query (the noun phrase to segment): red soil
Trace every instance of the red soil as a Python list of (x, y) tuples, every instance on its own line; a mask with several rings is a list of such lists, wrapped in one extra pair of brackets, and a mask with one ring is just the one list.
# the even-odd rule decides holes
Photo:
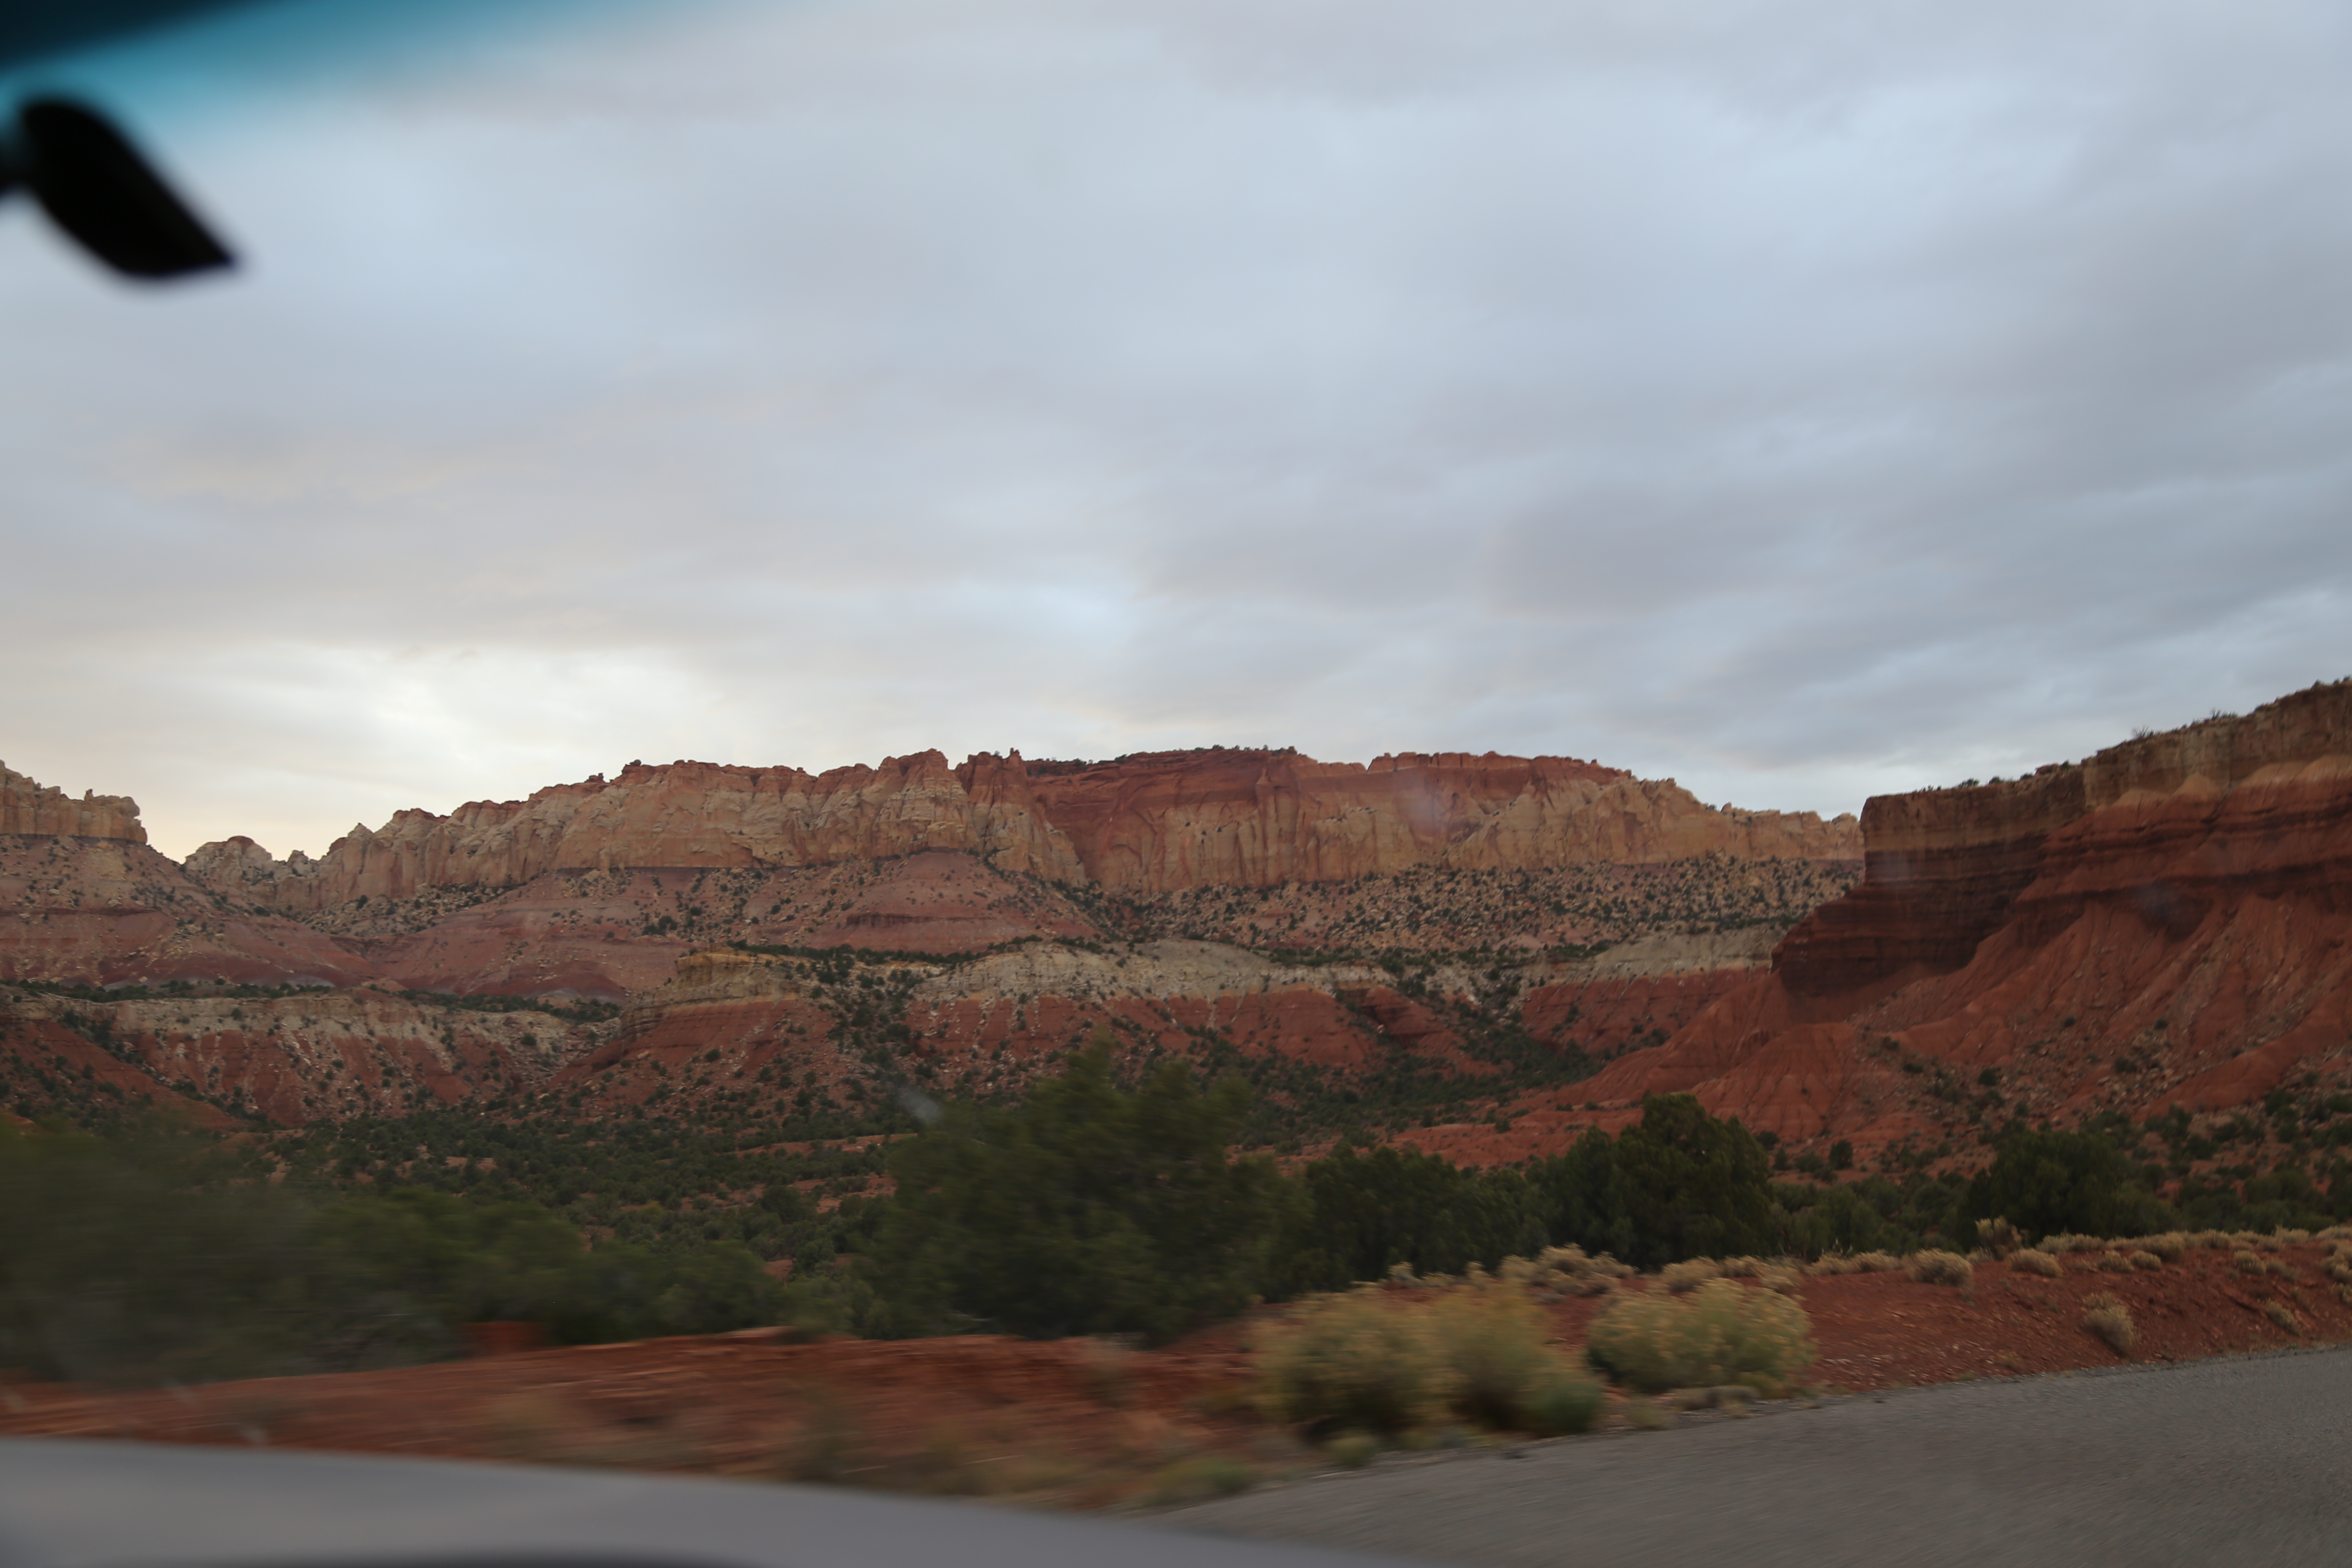
[[(1038, 1343), (992, 1336), (892, 1342), (786, 1343), (780, 1331), (532, 1352), (399, 1370), (222, 1384), (191, 1390), (121, 1392), (24, 1383), (0, 1388), (0, 1432), (578, 1463), (1026, 1495), (1088, 1507), (1136, 1494), (1153, 1472), (1189, 1455), (1224, 1454), (1276, 1469), (1308, 1462), (1297, 1436), (1261, 1426), (1249, 1406), (1254, 1330), (1282, 1311), (1272, 1308), (1155, 1352), (1132, 1352), (1093, 1340)], [(2286, 1261), (2295, 1276), (2238, 1274), (2227, 1251), (2195, 1249), (2158, 1270), (2108, 1274), (2077, 1253), (2055, 1279), (1982, 1262), (1967, 1288), (1919, 1284), (1898, 1272), (1808, 1279), (1802, 1295), (1821, 1355), (1810, 1376), (1820, 1389), (1853, 1391), (2352, 1340), (2352, 1307), (2320, 1271), (2321, 1247), (2304, 1243), (2262, 1256)], [(2126, 1304), (2138, 1330), (2133, 1352), (2120, 1355), (2084, 1326), (2085, 1299), (2103, 1293)], [(1563, 1300), (1550, 1309), (1561, 1344), (1578, 1347), (1607, 1298)], [(2270, 1317), (2267, 1305), (2283, 1302), (2305, 1325), (2298, 1335)]]

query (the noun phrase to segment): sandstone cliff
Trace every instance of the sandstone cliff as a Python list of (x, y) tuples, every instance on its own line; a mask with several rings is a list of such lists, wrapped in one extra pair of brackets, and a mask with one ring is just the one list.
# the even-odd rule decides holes
[(31, 834), (122, 839), (144, 845), (146, 837), (135, 801), (124, 796), (99, 796), (88, 792), (78, 802), (58, 788), (45, 786), (0, 764), (0, 834)]
[(174, 980), (343, 986), (371, 977), (374, 967), (331, 936), (287, 918), (233, 902), (192, 880), (173, 863), (145, 844), (120, 837), (21, 834), (0, 836), (0, 977), (73, 984), (162, 984)]
[(1209, 751), (1148, 754), (1101, 764), (1036, 763), (983, 753), (952, 768), (938, 752), (822, 773), (686, 763), (631, 765), (617, 777), (550, 787), (521, 802), (470, 803), (446, 816), (407, 810), (376, 831), (357, 826), (319, 859), (273, 860), (246, 839), (205, 846), (188, 859), (189, 873), (226, 894), (292, 914), (316, 913), (362, 897), (400, 900), (436, 887), (510, 888), (556, 871), (810, 866), (942, 849), (973, 853), (1000, 869), (1140, 893), (1218, 884), (1256, 887), (1385, 874), (1423, 865), (1507, 869), (1588, 863), (1659, 863), (1719, 851), (1741, 857), (1853, 859), (1860, 845), (1853, 818), (1709, 808), (1678, 787), (1571, 759), (1402, 754), (1362, 764), (1326, 764), (1290, 752)]
[(2017, 782), (1873, 799), (1864, 810), (1865, 881), (1814, 912), (1778, 949), (1773, 974), (1722, 998), (1664, 1045), (1623, 1058), (1589, 1087), (1593, 1100), (1625, 1108), (1648, 1092), (1681, 1089), (1792, 1141), (1843, 1133), (1864, 1144), (1962, 1137), (1975, 1121), (2019, 1115), (2065, 1120), (2108, 1109), (2144, 1118), (2177, 1105), (2195, 1114), (2243, 1104), (2284, 1085), (2352, 1084), (2352, 681), (2285, 697), (2242, 718), (2221, 718), (2129, 742)]

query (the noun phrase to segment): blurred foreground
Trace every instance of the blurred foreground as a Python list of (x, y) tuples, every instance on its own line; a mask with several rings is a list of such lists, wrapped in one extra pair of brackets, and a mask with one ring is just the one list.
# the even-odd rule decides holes
[[(0, 1388), (0, 1432), (527, 1461), (831, 1482), (1085, 1508), (1181, 1501), (1366, 1459), (1380, 1447), (1412, 1449), (1496, 1441), (1446, 1412), (1378, 1438), (1276, 1417), (1262, 1369), (1298, 1308), (1264, 1308), (1156, 1351), (1097, 1338), (1040, 1342), (978, 1335), (890, 1342), (825, 1339), (799, 1342), (790, 1329), (532, 1351), (424, 1366), (133, 1391), (22, 1381)], [(1794, 1396), (2190, 1358), (2240, 1350), (2352, 1341), (2352, 1309), (2327, 1273), (2336, 1242), (2219, 1237), (2155, 1267), (2113, 1267), (2104, 1247), (1979, 1258), (1962, 1286), (1916, 1280), (1891, 1258), (1861, 1260), (1870, 1272), (1806, 1273), (1793, 1285), (1819, 1352)], [(1685, 1279), (1671, 1273), (1618, 1278), (1591, 1296), (1529, 1289), (1553, 1349), (1580, 1360), (1595, 1318), (1617, 1304), (1684, 1299)], [(1598, 1430), (1721, 1420), (1745, 1405), (1706, 1392), (1647, 1394), (1630, 1378), (1607, 1390)], [(1361, 1294), (1400, 1311), (1465, 1286), (1397, 1282)], [(2137, 1336), (2120, 1352), (2088, 1322), (2098, 1299), (2121, 1306)]]

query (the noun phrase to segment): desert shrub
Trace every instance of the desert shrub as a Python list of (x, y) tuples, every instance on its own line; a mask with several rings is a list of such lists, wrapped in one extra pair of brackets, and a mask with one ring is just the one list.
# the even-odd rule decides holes
[(1759, 1285), (1779, 1294), (1793, 1296), (1801, 1293), (1804, 1276), (1803, 1266), (1791, 1263), (1769, 1263), (1760, 1268), (1755, 1278)]
[(2263, 1259), (2263, 1268), (2265, 1273), (2281, 1277), (2290, 1280), (2300, 1279), (2299, 1272), (2288, 1260), (2282, 1258)]
[(2100, 1255), (2094, 1265), (2099, 1271), (2116, 1273), (2126, 1273), (2131, 1271), (2133, 1266), (2124, 1255), (2116, 1251), (2109, 1250)]
[(1271, 1337), (1260, 1359), (1265, 1405), (1279, 1420), (1334, 1427), (1393, 1432), (1427, 1419), (1444, 1400), (1447, 1379), (1423, 1314), (1408, 1306), (1383, 1301), (1377, 1291), (1362, 1290), (1304, 1302)]
[(1856, 1255), (1852, 1260), (1853, 1271), (1861, 1273), (1889, 1272), (1900, 1269), (1904, 1267), (1903, 1260), (1892, 1254), (1882, 1251), (1873, 1251)]
[(2263, 1260), (2254, 1251), (2242, 1249), (2234, 1253), (2231, 1260), (2233, 1268), (2241, 1274), (2258, 1275), (2263, 1272)]
[(2236, 1245), (2235, 1238), (2231, 1233), (2214, 1229), (2208, 1229), (2195, 1232), (2189, 1238), (2190, 1245), (2200, 1249), (2213, 1250), (2232, 1250)]
[(1977, 1227), (1977, 1244), (1998, 1259), (2004, 1258), (2020, 1248), (2022, 1242), (2016, 1226), (2004, 1217), (1996, 1216), (1983, 1221)]
[(1496, 1275), (1503, 1283), (1533, 1292), (1539, 1298), (1553, 1296), (1593, 1296), (1606, 1293), (1615, 1280), (1634, 1276), (1638, 1271), (1607, 1255), (1590, 1256), (1579, 1246), (1544, 1247), (1535, 1258), (1513, 1257), (1505, 1258)]
[(2183, 1233), (2175, 1231), (2156, 1234), (2140, 1238), (2138, 1245), (2140, 1249), (2158, 1258), (2159, 1261), (2168, 1263), (2177, 1261), (2190, 1247), (2190, 1238)]
[(1787, 1297), (1719, 1279), (1703, 1285), (1686, 1297), (1662, 1292), (1620, 1298), (1595, 1318), (1588, 1332), (1588, 1353), (1597, 1365), (1623, 1384), (1650, 1393), (1681, 1387), (1741, 1383), (1767, 1393), (1777, 1392), (1813, 1360), (1815, 1353), (1804, 1309)]
[(1954, 1252), (1940, 1250), (1928, 1250), (1914, 1254), (1907, 1263), (1908, 1275), (1914, 1281), (1956, 1287), (1968, 1285), (1972, 1279), (1973, 1268), (1966, 1258)]
[(1557, 1373), (1538, 1384), (1523, 1402), (1523, 1419), (1528, 1430), (1542, 1436), (1570, 1436), (1588, 1430), (1597, 1417), (1603, 1399), (1599, 1384), (1563, 1365)]
[(2352, 1284), (2352, 1259), (2339, 1254), (2331, 1256), (2323, 1263), (2323, 1269), (2329, 1279), (2340, 1284)]
[(1329, 1443), (1327, 1451), (1333, 1461), (1344, 1468), (1352, 1469), (1361, 1468), (1368, 1465), (1378, 1456), (1380, 1446), (1378, 1438), (1366, 1432), (1350, 1432), (1340, 1435)]
[(2165, 1259), (2153, 1250), (2138, 1249), (2127, 1254), (2127, 1261), (2134, 1269), (2147, 1271), (2159, 1270), (2165, 1266)]
[(1544, 1314), (1520, 1292), (1504, 1284), (1465, 1285), (1416, 1309), (1423, 1316), (1427, 1338), (1444, 1377), (1446, 1399), (1464, 1418), (1497, 1428), (1526, 1429), (1530, 1424), (1529, 1401), (1537, 1390), (1575, 1374), (1566, 1360), (1546, 1342)]
[(2009, 1260), (2010, 1267), (2019, 1271), (2048, 1278), (2057, 1278), (2064, 1272), (2063, 1266), (2056, 1257), (2036, 1249), (2023, 1249), (2013, 1255)]
[(1678, 1294), (1692, 1290), (1709, 1280), (1723, 1277), (1725, 1270), (1713, 1259), (1696, 1258), (1668, 1265), (1659, 1273), (1660, 1283), (1670, 1292)]
[(2045, 1237), (2038, 1244), (2041, 1250), (2061, 1256), (2076, 1253), (2102, 1250), (2105, 1246), (2105, 1241), (2094, 1236), (2068, 1233), (2057, 1233)]
[(2086, 1298), (2084, 1326), (2105, 1342), (2119, 1354), (2129, 1355), (2136, 1341), (2136, 1328), (2128, 1310), (2113, 1297), (2102, 1294)]
[(2273, 1299), (2263, 1302), (2264, 1313), (2273, 1324), (2284, 1331), (2300, 1336), (2305, 1331), (2305, 1323), (2299, 1314), (2284, 1301)]
[(1853, 1259), (1847, 1255), (1825, 1254), (1808, 1266), (1808, 1272), (1817, 1276), (1838, 1276), (1857, 1272)]

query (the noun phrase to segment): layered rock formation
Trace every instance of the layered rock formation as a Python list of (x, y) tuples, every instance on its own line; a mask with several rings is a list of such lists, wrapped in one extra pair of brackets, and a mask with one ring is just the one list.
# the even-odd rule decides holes
[(536, 1011), (482, 1014), (362, 987), (289, 995), (177, 994), (92, 999), (0, 987), (0, 1103), (19, 1115), (116, 1113), (143, 1108), (174, 1110), (211, 1126), (230, 1126), (242, 1115), (288, 1126), (358, 1115), (384, 1115), (490, 1101), (510, 1110), (530, 1101), (559, 1064), (593, 1050), (617, 1026), (572, 1023)]
[(146, 837), (135, 801), (126, 796), (99, 796), (88, 791), (78, 802), (56, 787), (45, 786), (0, 764), (0, 835), (34, 834), (121, 839), (144, 845)]
[(31, 979), (72, 984), (160, 984), (176, 980), (341, 986), (375, 974), (373, 963), (328, 934), (288, 919), (232, 902), (189, 879), (175, 864), (141, 842), (123, 837), (20, 834), (0, 836), (0, 979)]
[(208, 845), (189, 858), (190, 873), (223, 893), (288, 913), (313, 914), (362, 897), (403, 900), (439, 887), (510, 888), (561, 871), (803, 867), (945, 849), (971, 853), (1001, 870), (1141, 893), (1220, 883), (1250, 887), (1386, 874), (1422, 865), (1509, 869), (1595, 862), (1654, 863), (1717, 852), (1752, 858), (1853, 858), (1859, 839), (1852, 818), (1709, 808), (1678, 787), (1571, 759), (1397, 755), (1365, 765), (1321, 763), (1291, 752), (1211, 751), (1148, 754), (1099, 764), (1034, 763), (982, 753), (952, 769), (938, 752), (822, 773), (678, 763), (540, 791), (524, 802), (472, 803), (446, 816), (404, 811), (379, 831), (356, 826), (319, 859), (272, 860), (246, 839)]
[(1720, 1000), (1663, 1046), (1623, 1058), (1591, 1085), (1591, 1097), (1622, 1108), (1647, 1091), (1681, 1089), (1791, 1140), (1849, 1134), (1864, 1143), (1961, 1138), (1985, 1120), (2212, 1110), (2242, 1104), (2290, 1082), (2315, 1089), (2352, 1084), (2352, 681), (2286, 697), (2242, 718), (2218, 718), (2011, 783), (1874, 799), (1864, 810), (1865, 879), (1854, 892), (1817, 910), (1780, 946), (1772, 975)]

